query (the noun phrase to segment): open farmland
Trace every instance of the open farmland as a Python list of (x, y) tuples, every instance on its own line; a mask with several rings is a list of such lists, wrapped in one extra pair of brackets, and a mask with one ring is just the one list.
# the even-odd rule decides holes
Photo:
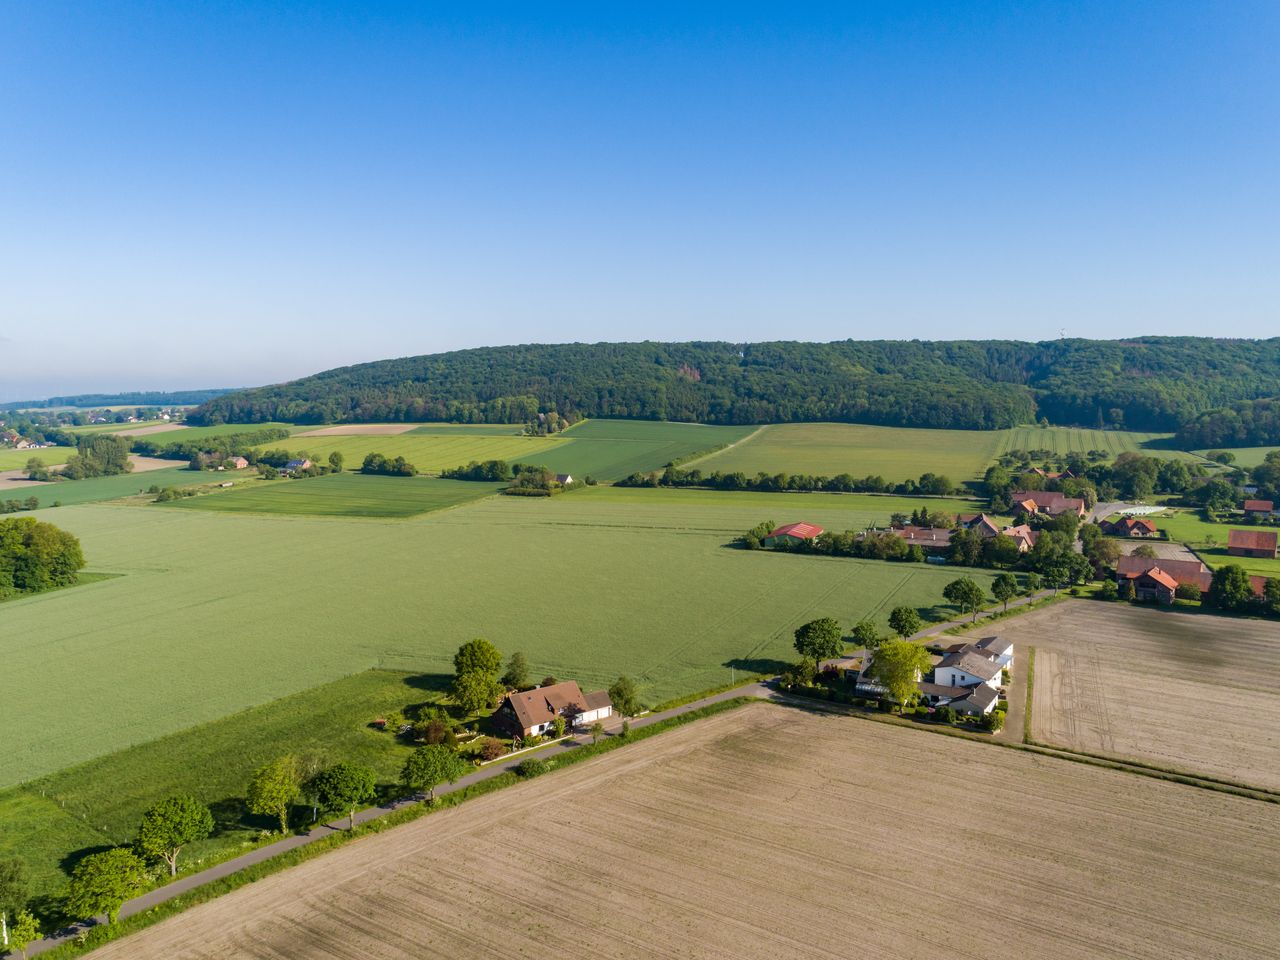
[(32, 457), (41, 459), (49, 466), (64, 464), (69, 456), (77, 451), (72, 447), (54, 446), (37, 449), (28, 449), (18, 450), (6, 447), (0, 447), (0, 470), (6, 471), (23, 468)]
[[(21, 498), (36, 496), (42, 507), (50, 507), (56, 502), (66, 506), (112, 500), (136, 495), (155, 485), (162, 487), (184, 485), (208, 480), (209, 476), (192, 472), (184, 466), (171, 465), (157, 469), (149, 469), (130, 473), (75, 481), (63, 481), (42, 483), (34, 486), (23, 486), (20, 491)], [(50, 521), (61, 524), (59, 520), (49, 517)], [(146, 458), (153, 464), (159, 462)]]
[(496, 493), (505, 484), (456, 481), (435, 478), (367, 476), (356, 473), (341, 473), (299, 480), (255, 481), (232, 490), (172, 501), (166, 507), (227, 512), (347, 517), (371, 517), (384, 518), (405, 517), (455, 506)]
[(161, 793), (183, 793), (195, 796), (218, 812), (218, 832), (214, 837), (190, 846), (183, 854), (188, 868), (205, 856), (229, 853), (273, 824), (269, 819), (248, 814), (239, 798), (256, 768), (288, 751), (318, 766), (344, 759), (368, 765), (383, 782), (395, 782), (411, 748), (369, 726), (370, 721), (389, 712), (440, 698), (448, 677), (370, 670), (66, 769), (22, 786), (0, 790), (0, 856), (23, 855), (33, 871), (36, 893), (56, 894), (66, 881), (65, 862), (84, 850), (107, 844), (128, 844), (142, 815)]
[[(957, 572), (932, 566), (741, 551), (727, 544), (762, 519), (806, 519), (840, 530), (886, 521), (893, 499), (847, 495), (704, 495), (698, 491), (626, 490), (599, 487), (548, 499), (493, 497), (461, 507), (397, 521), (272, 516), (168, 508), (164, 505), (62, 507), (56, 523), (80, 537), (92, 570), (124, 574), (115, 579), (6, 603), (0, 644), (0, 700), (6, 704), (6, 722), (0, 725), (0, 786), (22, 781), (379, 664), (424, 673), (447, 672), (460, 642), (485, 635), (504, 651), (523, 650), (534, 673), (571, 677), (599, 688), (623, 673), (635, 678), (649, 703), (727, 682), (731, 670), (772, 669), (793, 658), (792, 631), (816, 616), (835, 616), (847, 625), (869, 615), (884, 623), (892, 606), (906, 603), (939, 620), (954, 612), (941, 601), (941, 589)], [(61, 664), (76, 664), (76, 697), (60, 696), (67, 682)], [(981, 584), (990, 584), (989, 572), (970, 571)]]
[(1117, 604), (1077, 601), (1051, 606), (1005, 622), (998, 631), (1021, 651), (1036, 646), (1032, 731), (1036, 741), (1280, 790), (1280, 624)]
[(1059, 456), (1074, 452), (1086, 453), (1091, 450), (1104, 451), (1112, 458), (1126, 452), (1139, 453), (1147, 456), (1196, 461), (1203, 461), (1198, 455), (1171, 448), (1170, 442), (1171, 434), (1065, 427), (1050, 427), (1024, 426), (1001, 431), (996, 456), (1014, 450), (1048, 450)]
[(845, 472), (859, 478), (878, 475), (891, 482), (918, 478), (924, 471), (947, 475), (955, 484), (981, 476), (996, 453), (1001, 432), (915, 429), (837, 423), (797, 423), (765, 426), (736, 446), (688, 464), (707, 472), (742, 472), (751, 477), (759, 472), (834, 476)]
[[(1274, 446), (1262, 446), (1260, 447), (1243, 447), (1221, 448), (1234, 455), (1235, 459), (1232, 466), (1251, 468), (1261, 465), (1268, 454), (1278, 449)], [(1198, 455), (1203, 456), (1210, 452), (1209, 450), (1195, 451)]]
[(259, 445), (258, 450), (285, 449), (296, 455), (304, 454), (320, 464), (326, 462), (330, 453), (336, 451), (342, 454), (349, 469), (357, 469), (369, 453), (380, 453), (389, 458), (400, 456), (425, 473), (435, 473), (474, 461), (499, 459), (511, 462), (542, 463), (549, 451), (562, 442), (557, 439), (511, 436), (475, 435), (417, 435), (410, 433), (397, 435), (294, 436), (285, 441), (275, 441)]
[(1171, 539), (1187, 544), (1194, 548), (1197, 555), (1212, 569), (1228, 564), (1236, 564), (1245, 568), (1250, 574), (1271, 577), (1280, 577), (1280, 560), (1264, 558), (1239, 557), (1231, 556), (1226, 550), (1231, 529), (1261, 529), (1250, 525), (1223, 523), (1211, 523), (1203, 519), (1197, 510), (1178, 508), (1172, 508), (1155, 517), (1160, 529), (1167, 532)]
[[(602, 957), (806, 958), (979, 956), (1245, 960), (1275, 952), (1280, 812), (1274, 805), (916, 731), (759, 703), (701, 721), (555, 774), (480, 798), (368, 838), (259, 881), (99, 950), (94, 957), (139, 960), (225, 956), (272, 958), (350, 957), (404, 960), (426, 956), (506, 959), (535, 954)], [(974, 907), (978, 864), (997, 904)], [(999, 784), (975, 802), (974, 784)], [(834, 908), (840, 895), (857, 906)]]

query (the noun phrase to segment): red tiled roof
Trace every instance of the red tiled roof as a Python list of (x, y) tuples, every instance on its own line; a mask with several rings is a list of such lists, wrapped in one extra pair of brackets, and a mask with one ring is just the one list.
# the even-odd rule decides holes
[(1269, 500), (1245, 500), (1243, 506), (1244, 511), (1249, 512), (1263, 512), (1268, 513), (1272, 512), (1274, 505), (1273, 501)]
[(1231, 529), (1229, 533), (1228, 548), (1232, 548), (1275, 552), (1277, 548), (1277, 533), (1272, 531)]
[(823, 533), (822, 527), (804, 522), (797, 522), (784, 525), (770, 532), (768, 537), (790, 536), (802, 539), (812, 539)]
[(1177, 590), (1178, 582), (1175, 578), (1162, 570), (1158, 567), (1152, 567), (1145, 575), (1171, 590)]
[(1117, 575), (1126, 579), (1135, 579), (1153, 569), (1157, 569), (1174, 579), (1175, 584), (1194, 583), (1207, 592), (1212, 582), (1212, 575), (1201, 561), (1159, 559), (1130, 556), (1121, 556), (1117, 563)]

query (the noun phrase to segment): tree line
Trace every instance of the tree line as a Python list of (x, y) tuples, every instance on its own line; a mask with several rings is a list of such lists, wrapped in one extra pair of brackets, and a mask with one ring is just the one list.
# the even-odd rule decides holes
[(917, 480), (909, 479), (893, 485), (877, 475), (858, 479), (845, 472), (834, 477), (786, 473), (770, 474), (762, 472), (750, 477), (741, 471), (725, 473), (717, 471), (705, 474), (697, 468), (686, 470), (670, 464), (662, 471), (634, 473), (616, 482), (616, 486), (639, 487), (697, 487), (733, 491), (776, 492), (863, 492), (942, 496), (965, 491), (955, 488), (948, 476), (926, 472)]

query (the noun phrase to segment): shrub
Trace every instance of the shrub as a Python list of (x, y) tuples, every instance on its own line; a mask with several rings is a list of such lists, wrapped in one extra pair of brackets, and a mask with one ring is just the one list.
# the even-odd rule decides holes
[(546, 760), (538, 758), (527, 758), (518, 765), (517, 770), (518, 775), (524, 778), (532, 778), (546, 773), (550, 768), (550, 764)]
[(1198, 584), (1187, 582), (1178, 585), (1175, 592), (1175, 596), (1180, 599), (1199, 602), (1202, 598), (1202, 591)]
[(938, 721), (950, 724), (954, 724), (957, 719), (957, 711), (948, 705), (940, 707), (936, 710), (934, 716)]
[(1005, 713), (1000, 711), (993, 710), (982, 718), (981, 724), (983, 728), (991, 732), (998, 732), (1003, 728), (1005, 721)]
[(1119, 590), (1114, 581), (1108, 580), (1104, 582), (1097, 595), (1100, 599), (1108, 601), (1115, 601), (1119, 599)]
[(480, 754), (483, 761), (493, 761), (503, 756), (507, 752), (504, 744), (499, 739), (487, 736), (481, 745)]

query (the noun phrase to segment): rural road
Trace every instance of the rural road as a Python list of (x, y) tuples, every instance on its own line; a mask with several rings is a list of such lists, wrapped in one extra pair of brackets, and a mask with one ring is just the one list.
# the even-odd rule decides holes
[[(954, 627), (968, 627), (974, 623), (971, 616), (968, 616), (931, 625), (907, 638), (913, 641), (919, 641), (931, 639)], [(1053, 596), (1052, 589), (1046, 589), (1029, 596), (1020, 597), (1009, 602), (1008, 607), (1011, 611), (1025, 606), (1033, 602)], [(1003, 612), (1003, 606), (979, 612), (976, 623), (981, 624), (985, 621), (991, 619), (992, 615)]]
[[(183, 877), (126, 902), (120, 912), (120, 917), (125, 918), (149, 909), (206, 884), (225, 877), (286, 852), (309, 844), (345, 829), (347, 817), (318, 825), (305, 834), (292, 835), (201, 871)], [(522, 760), (531, 755), (541, 758), (556, 757), (590, 742), (590, 734), (583, 734), (566, 741), (505, 762), (496, 762), (465, 776), (454, 784), (437, 787), (436, 794), (442, 796), (514, 770)], [(660, 712), (631, 719), (631, 729), (638, 729), (726, 700), (742, 696), (765, 698), (775, 696), (763, 683), (751, 683)], [(105, 921), (105, 916), (64, 928), (28, 946), (28, 956), (34, 956), (74, 939), (89, 928)], [(417, 799), (405, 799), (359, 811), (355, 817), (356, 824), (362, 824), (377, 819), (403, 807), (422, 802)], [(605, 725), (606, 736), (615, 736), (621, 727), (622, 720), (615, 720)]]

